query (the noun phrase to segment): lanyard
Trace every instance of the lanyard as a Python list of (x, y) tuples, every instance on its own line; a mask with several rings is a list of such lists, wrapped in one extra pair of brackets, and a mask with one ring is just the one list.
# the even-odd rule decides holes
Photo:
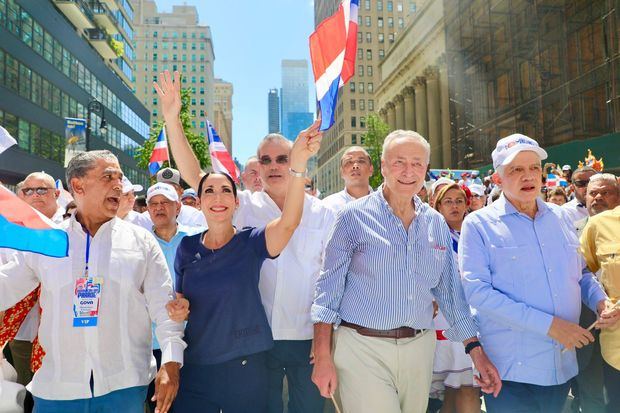
[(84, 271), (85, 275), (84, 275), (87, 279), (88, 275), (89, 269), (89, 265), (90, 245), (90, 239), (91, 239), (90, 235), (87, 230), (86, 235), (87, 233), (86, 243), (85, 262), (85, 269)]

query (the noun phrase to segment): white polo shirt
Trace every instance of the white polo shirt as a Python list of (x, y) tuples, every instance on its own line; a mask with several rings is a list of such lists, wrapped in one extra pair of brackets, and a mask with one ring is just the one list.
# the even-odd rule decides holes
[[(288, 244), (275, 260), (266, 260), (262, 266), (259, 287), (263, 304), (275, 340), (308, 340), (313, 338), (313, 326), (310, 316), (310, 310), (314, 296), (315, 286), (323, 261), (324, 251), (328, 236), (335, 220), (333, 212), (324, 206), (319, 199), (306, 194), (301, 222)], [(255, 192), (239, 191), (240, 206), (234, 217), (234, 223), (237, 228), (250, 227), (261, 227), (281, 216), (281, 211), (265, 191)]]
[[(328, 196), (322, 200), (323, 205), (333, 210), (336, 214), (348, 203), (357, 199), (350, 195), (345, 187), (342, 191), (333, 194)], [(369, 194), (373, 192), (373, 188), (369, 186)]]

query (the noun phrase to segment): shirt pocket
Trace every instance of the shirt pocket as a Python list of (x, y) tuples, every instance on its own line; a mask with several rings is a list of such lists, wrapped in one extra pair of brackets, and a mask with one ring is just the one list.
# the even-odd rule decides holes
[(439, 282), (441, 275), (446, 267), (449, 258), (448, 254), (452, 254), (452, 251), (446, 248), (441, 248), (429, 246), (422, 249), (418, 255), (417, 253), (413, 264), (414, 272), (417, 276), (417, 278), (422, 280), (429, 289), (437, 286)]
[(113, 248), (111, 252), (109, 271), (107, 276), (115, 288), (123, 288), (133, 287), (133, 289), (142, 291), (142, 287), (146, 271), (147, 263), (143, 252), (137, 250)]
[(620, 299), (620, 243), (608, 243), (598, 245), (596, 254), (601, 266), (601, 281), (607, 293), (611, 298), (616, 300)]
[(508, 247), (494, 247), (494, 252), (492, 256), (491, 269), (491, 281), (494, 288), (511, 297), (514, 298), (515, 294), (515, 280), (519, 274), (523, 274), (526, 270), (527, 264), (527, 254), (528, 248), (524, 246), (512, 246)]

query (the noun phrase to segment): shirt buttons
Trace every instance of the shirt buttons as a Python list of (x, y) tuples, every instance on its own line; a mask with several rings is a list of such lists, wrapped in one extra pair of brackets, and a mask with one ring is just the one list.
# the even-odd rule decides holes
[(512, 258), (511, 256), (512, 260), (516, 260), (516, 256), (512, 256)]
[(408, 295), (408, 298), (411, 302), (413, 299), (413, 295), (409, 294), (411, 295)]
[(521, 366), (522, 364), (523, 363), (519, 361), (518, 363), (517, 361), (517, 365)]
[(548, 272), (551, 273), (552, 271), (551, 267), (550, 269), (549, 267)]
[(247, 364), (247, 360), (243, 360), (241, 363), (241, 365), (245, 366)]

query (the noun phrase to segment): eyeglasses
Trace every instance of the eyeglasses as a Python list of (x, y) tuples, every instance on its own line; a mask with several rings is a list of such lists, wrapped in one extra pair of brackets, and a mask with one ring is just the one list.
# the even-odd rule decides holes
[[(286, 164), (290, 161), (288, 155), (280, 155), (275, 158), (275, 162), (278, 164)], [(259, 159), (260, 164), (263, 165), (269, 165), (272, 163), (272, 159), (268, 156), (264, 156)]]
[(49, 190), (54, 189), (56, 188), (44, 187), (40, 187), (32, 188), (34, 187), (29, 187), (27, 188), (23, 188), (21, 189), (22, 193), (26, 196), (31, 196), (36, 192), (37, 195), (43, 196), (47, 194)]
[(172, 203), (172, 201), (162, 201), (160, 202), (149, 202), (148, 205), (150, 207), (156, 209), (160, 207), (160, 206), (165, 208), (171, 205)]
[(577, 180), (573, 181), (573, 183), (576, 187), (581, 188), (586, 187), (588, 184), (590, 180), (589, 179), (587, 180)]

